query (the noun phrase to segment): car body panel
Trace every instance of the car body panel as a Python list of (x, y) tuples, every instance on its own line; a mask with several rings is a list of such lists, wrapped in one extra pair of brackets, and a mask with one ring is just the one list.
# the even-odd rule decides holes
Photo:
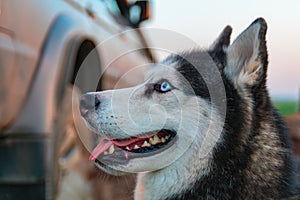
[[(72, 42), (77, 42), (81, 40), (89, 39), (100, 47), (97, 47), (102, 67), (105, 72), (103, 79), (103, 89), (109, 89), (114, 85), (119, 82), (118, 87), (125, 87), (136, 84), (143, 79), (140, 72), (134, 73), (128, 77), (120, 80), (120, 78), (134, 67), (150, 61), (144, 56), (137, 49), (145, 48), (137, 38), (136, 31), (118, 24), (110, 14), (106, 6), (104, 1), (57, 0), (47, 1), (28, 0), (26, 1), (10, 0), (1, 2), (0, 32), (0, 50), (1, 58), (0, 72), (1, 70), (0, 79), (1, 83), (0, 88), (0, 130), (6, 130), (4, 132), (27, 132), (36, 129), (36, 132), (50, 131), (50, 118), (54, 116), (53, 109), (54, 107), (53, 96), (56, 93), (52, 90), (58, 90), (58, 76), (63, 70), (67, 70), (65, 65), (69, 56), (70, 47)], [(21, 123), (19, 119), (25, 120), (21, 116), (28, 114), (26, 110), (31, 101), (36, 101), (36, 98), (41, 98), (42, 105), (35, 105), (41, 107), (36, 107), (36, 123), (28, 119)], [(49, 80), (48, 84), (53, 88), (43, 88), (40, 84), (38, 89), (40, 92), (34, 95), (37, 80)], [(49, 41), (53, 34), (56, 34), (56, 41), (52, 41), (54, 45), (50, 51), (48, 45), (51, 45)], [(124, 55), (116, 59), (116, 55)], [(56, 28), (57, 23), (62, 23)], [(110, 61), (115, 59), (115, 63)], [(89, 10), (92, 7), (94, 11)], [(51, 80), (54, 84), (50, 84)]]
[[(77, 85), (76, 78), (74, 83), (76, 87), (82, 86), (81, 92), (95, 90), (100, 78), (102, 82), (101, 89), (108, 89), (132, 86), (140, 83), (143, 79), (144, 65), (151, 60), (151, 56), (145, 54), (146, 42), (140, 32), (119, 22), (123, 17), (113, 14), (107, 6), (114, 1), (108, 0), (53, 0), (49, 1), (31, 0), (22, 1), (16, 0), (0, 0), (0, 153), (0, 199), (54, 199), (57, 193), (59, 176), (58, 171), (58, 158), (57, 153), (60, 147), (61, 138), (65, 135), (66, 124), (64, 124), (66, 113), (64, 113), (66, 101), (70, 104), (71, 99), (65, 88), (70, 88), (75, 75), (84, 85)], [(91, 64), (88, 59), (84, 60), (79, 69), (85, 67), (86, 73), (76, 72), (79, 53), (85, 44), (92, 44), (93, 50), (84, 53), (91, 55), (99, 61)]]

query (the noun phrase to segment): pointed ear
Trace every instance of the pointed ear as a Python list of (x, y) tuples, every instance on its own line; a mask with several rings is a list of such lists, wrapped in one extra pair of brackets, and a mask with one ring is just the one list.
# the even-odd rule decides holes
[(230, 36), (232, 32), (232, 28), (230, 26), (226, 26), (218, 37), (214, 42), (209, 48), (209, 51), (216, 52), (224, 51), (225, 47), (226, 49), (230, 43)]
[(258, 18), (242, 33), (238, 36), (236, 40), (228, 47), (227, 52), (227, 62), (225, 67), (224, 72), (228, 78), (232, 80), (234, 84), (237, 88), (253, 87), (258, 85), (265, 84), (267, 69), (268, 62), (267, 57), (267, 51), (265, 38), (266, 34), (267, 26), (265, 20), (261, 18)]

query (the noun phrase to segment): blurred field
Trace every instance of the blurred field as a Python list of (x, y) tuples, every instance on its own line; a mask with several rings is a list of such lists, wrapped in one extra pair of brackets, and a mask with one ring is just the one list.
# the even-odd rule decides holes
[(274, 101), (274, 103), (276, 107), (282, 115), (286, 116), (287, 115), (292, 114), (298, 111), (298, 102), (296, 101)]

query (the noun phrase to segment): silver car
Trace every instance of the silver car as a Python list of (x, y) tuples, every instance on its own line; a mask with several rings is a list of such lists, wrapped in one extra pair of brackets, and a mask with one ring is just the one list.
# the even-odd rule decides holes
[[(55, 199), (57, 188), (60, 155), (59, 152), (63, 144), (65, 129), (66, 108), (70, 102), (64, 103), (69, 94), (66, 90), (75, 85), (82, 92), (134, 85), (143, 79), (143, 70), (131, 70), (145, 63), (154, 62), (153, 56), (147, 47), (146, 39), (138, 28), (141, 22), (149, 18), (149, 6), (147, 1), (138, 1), (129, 3), (125, 0), (53, 0), (49, 1), (33, 0), (0, 0), (0, 199)], [(83, 65), (88, 67), (80, 69)], [(134, 71), (126, 76), (129, 71)]]

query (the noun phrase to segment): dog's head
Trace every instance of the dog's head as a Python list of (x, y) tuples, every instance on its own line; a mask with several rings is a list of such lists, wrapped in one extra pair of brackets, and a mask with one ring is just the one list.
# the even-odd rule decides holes
[(89, 93), (82, 96), (80, 101), (81, 113), (88, 126), (104, 138), (94, 150), (90, 159), (95, 160), (98, 166), (109, 173), (155, 171), (171, 165), (176, 162), (187, 162), (195, 157), (209, 157), (215, 146), (222, 137), (223, 127), (226, 115), (226, 100), (230, 98), (230, 94), (235, 92), (242, 96), (249, 96), (257, 88), (264, 88), (266, 75), (267, 59), (265, 40), (266, 24), (263, 19), (257, 19), (229, 46), (231, 29), (228, 25), (207, 51), (193, 51), (171, 56), (161, 63), (153, 66), (149, 71), (144, 83), (131, 88)]

